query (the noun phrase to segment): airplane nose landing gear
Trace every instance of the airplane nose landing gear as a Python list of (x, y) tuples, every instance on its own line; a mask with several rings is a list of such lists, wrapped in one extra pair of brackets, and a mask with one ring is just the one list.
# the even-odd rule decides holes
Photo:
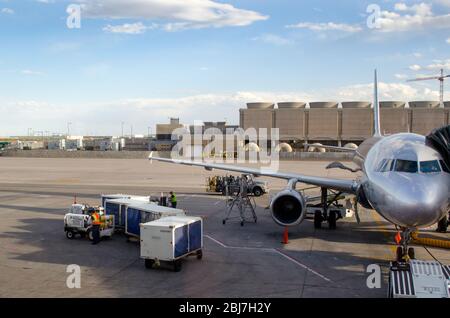
[(396, 258), (397, 262), (407, 262), (412, 259), (415, 259), (415, 252), (414, 248), (410, 247), (409, 246), (412, 237), (412, 233), (411, 229), (402, 229), (402, 232), (399, 232), (396, 236), (396, 241), (399, 246), (397, 248), (396, 254)]

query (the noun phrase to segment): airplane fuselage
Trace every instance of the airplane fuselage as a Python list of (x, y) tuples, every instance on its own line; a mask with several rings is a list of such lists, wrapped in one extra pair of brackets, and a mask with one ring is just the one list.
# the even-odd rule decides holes
[(369, 139), (362, 144), (355, 155), (354, 162), (361, 167), (363, 174), (359, 181), (365, 200), (381, 215), (390, 222), (401, 227), (414, 229), (429, 226), (436, 223), (447, 214), (450, 206), (450, 174), (440, 154), (432, 148), (426, 145), (424, 136), (407, 133), (403, 133), (385, 137), (374, 137)]

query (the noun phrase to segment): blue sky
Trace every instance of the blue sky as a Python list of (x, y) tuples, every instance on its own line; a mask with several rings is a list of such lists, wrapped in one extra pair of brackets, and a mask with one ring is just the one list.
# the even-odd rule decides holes
[[(250, 101), (270, 101), (371, 100), (372, 69), (378, 68), (380, 75), (381, 100), (438, 100), (438, 82), (407, 83), (406, 78), (436, 74), (442, 67), (450, 72), (450, 0), (422, 1), (356, 1), (219, 0), (0, 0), (0, 108), (1, 112), (0, 135), (25, 135), (30, 127), (35, 131), (65, 132), (70, 121), (73, 134), (120, 134), (122, 120), (137, 133), (145, 133), (158, 122), (166, 122), (170, 116), (180, 117), (183, 122), (190, 123), (195, 120), (216, 121), (226, 118), (231, 123), (238, 123), (238, 110)], [(66, 24), (69, 4), (81, 5), (81, 29), (69, 29)], [(369, 28), (367, 8), (372, 4), (378, 5), (381, 11), (377, 18), (378, 28)]]

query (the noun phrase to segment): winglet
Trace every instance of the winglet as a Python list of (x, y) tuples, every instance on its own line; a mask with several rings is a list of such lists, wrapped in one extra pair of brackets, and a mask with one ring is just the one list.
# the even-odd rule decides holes
[(380, 107), (378, 97), (378, 87), (377, 70), (375, 70), (374, 79), (374, 106), (373, 104), (374, 110), (374, 136), (381, 136), (380, 116)]

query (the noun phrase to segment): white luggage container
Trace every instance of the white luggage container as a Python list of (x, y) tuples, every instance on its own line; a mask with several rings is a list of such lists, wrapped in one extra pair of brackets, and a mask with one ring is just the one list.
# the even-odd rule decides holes
[(154, 264), (159, 265), (161, 261), (166, 262), (170, 262), (173, 267), (174, 271), (181, 271), (181, 259), (191, 255), (196, 255), (198, 259), (202, 259), (203, 237), (203, 222), (201, 217), (176, 216), (178, 217), (167, 217), (154, 221), (143, 224), (141, 224), (141, 256), (145, 261), (146, 268), (152, 268)]

